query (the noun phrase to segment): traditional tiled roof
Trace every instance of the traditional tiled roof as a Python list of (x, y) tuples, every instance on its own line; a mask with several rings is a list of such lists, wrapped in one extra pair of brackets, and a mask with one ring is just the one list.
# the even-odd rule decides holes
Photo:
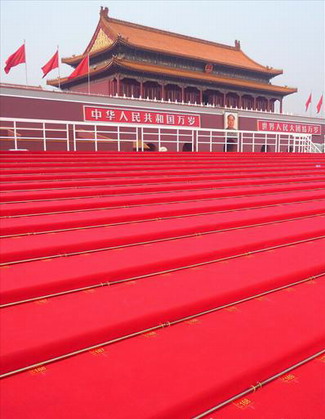
[(90, 53), (90, 57), (96, 56), (104, 52), (111, 50), (118, 41), (133, 47), (162, 53), (176, 56), (190, 58), (210, 63), (229, 66), (267, 74), (271, 77), (277, 75), (282, 74), (282, 70), (275, 69), (261, 65), (249, 58), (240, 48), (240, 44), (237, 40), (235, 46), (230, 46), (199, 39), (132, 23), (108, 17), (108, 13), (107, 9), (102, 9), (100, 15), (100, 19), (96, 30), (88, 46), (83, 54), (63, 59), (62, 62), (72, 65), (77, 65), (86, 54)]
[[(284, 96), (296, 92), (298, 89), (293, 88), (278, 86), (270, 84), (251, 81), (252, 80), (230, 78), (211, 73), (199, 72), (184, 70), (182, 69), (156, 65), (140, 62), (131, 61), (117, 58), (113, 58), (106, 64), (98, 66), (92, 69), (90, 73), (91, 77), (107, 71), (111, 69), (125, 69), (140, 73), (144, 73), (161, 76), (169, 76), (178, 80), (182, 79), (187, 80), (204, 81), (208, 83), (213, 83), (222, 86), (244, 87), (248, 90), (254, 90), (268, 92), (278, 94)], [(73, 83), (73, 80), (66, 78), (60, 80), (61, 85)], [(49, 80), (47, 84), (54, 86), (58, 86), (58, 79), (53, 80)], [(87, 79), (87, 74), (77, 78), (78, 80)]]
[(209, 73), (202, 73), (174, 68), (143, 63), (144, 62), (139, 62), (120, 60), (119, 62), (120, 66), (133, 70), (141, 72), (153, 73), (161, 75), (168, 75), (178, 77), (178, 78), (193, 79), (227, 85), (231, 85), (239, 87), (246, 87), (250, 89), (254, 89), (287, 94), (296, 92), (297, 89), (256, 82), (248, 80), (231, 78)]

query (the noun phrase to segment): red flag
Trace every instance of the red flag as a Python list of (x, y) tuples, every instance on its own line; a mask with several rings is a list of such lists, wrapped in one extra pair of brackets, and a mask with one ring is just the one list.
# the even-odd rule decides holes
[(311, 93), (305, 104), (306, 110), (307, 111), (312, 101), (312, 95)]
[(7, 74), (10, 72), (11, 68), (16, 66), (22, 63), (24, 63), (26, 62), (25, 55), (25, 44), (23, 44), (18, 50), (9, 57), (5, 63), (6, 65), (4, 69), (4, 70)]
[(56, 52), (48, 62), (41, 68), (43, 72), (43, 78), (51, 71), (56, 68), (58, 68), (59, 64), (58, 51), (56, 51)]
[(89, 56), (87, 55), (80, 63), (75, 69), (71, 75), (67, 77), (69, 78), (67, 79), (72, 79), (79, 76), (86, 74), (89, 72)]
[(319, 113), (322, 107), (323, 103), (323, 94), (320, 98), (320, 99), (317, 105), (317, 113)]

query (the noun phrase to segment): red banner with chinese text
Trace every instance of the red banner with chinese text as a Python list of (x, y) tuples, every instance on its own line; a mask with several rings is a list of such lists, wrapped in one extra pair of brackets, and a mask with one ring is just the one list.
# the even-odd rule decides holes
[(275, 121), (271, 121), (257, 120), (257, 130), (260, 131), (281, 132), (282, 133), (302, 134), (306, 134), (321, 135), (321, 127), (320, 125), (291, 122)]
[(84, 108), (84, 120), (87, 121), (110, 122), (134, 124), (161, 125), (168, 126), (199, 127), (201, 126), (200, 115), (179, 113), (152, 111), (129, 110), (113, 108), (90, 107), (86, 106)]

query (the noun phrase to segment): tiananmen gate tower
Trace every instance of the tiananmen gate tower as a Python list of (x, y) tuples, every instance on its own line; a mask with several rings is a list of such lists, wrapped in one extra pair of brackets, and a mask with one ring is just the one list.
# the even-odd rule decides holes
[[(101, 8), (99, 23), (91, 40), (83, 54), (62, 59), (63, 63), (76, 67), (89, 53), (91, 91), (95, 93), (141, 98), (196, 104), (204, 104), (265, 111), (273, 111), (275, 102), (279, 102), (282, 109), (282, 98), (297, 91), (297, 89), (273, 85), (269, 81), (276, 76), (282, 74), (282, 71), (261, 65), (249, 58), (241, 49), (239, 40), (235, 42), (235, 46), (228, 46), (118, 20), (108, 16), (108, 8)], [(59, 82), (62, 89), (83, 92), (88, 92), (87, 74), (72, 80), (65, 78)], [(58, 87), (59, 80), (51, 80), (47, 84)]]

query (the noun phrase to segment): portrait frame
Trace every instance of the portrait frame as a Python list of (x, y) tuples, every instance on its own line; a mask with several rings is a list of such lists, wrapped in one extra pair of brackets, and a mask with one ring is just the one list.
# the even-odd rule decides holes
[[(238, 113), (236, 112), (232, 112), (228, 111), (230, 112), (224, 112), (224, 129), (233, 130), (238, 130), (239, 128), (239, 122)], [(232, 117), (234, 118), (231, 118)]]

